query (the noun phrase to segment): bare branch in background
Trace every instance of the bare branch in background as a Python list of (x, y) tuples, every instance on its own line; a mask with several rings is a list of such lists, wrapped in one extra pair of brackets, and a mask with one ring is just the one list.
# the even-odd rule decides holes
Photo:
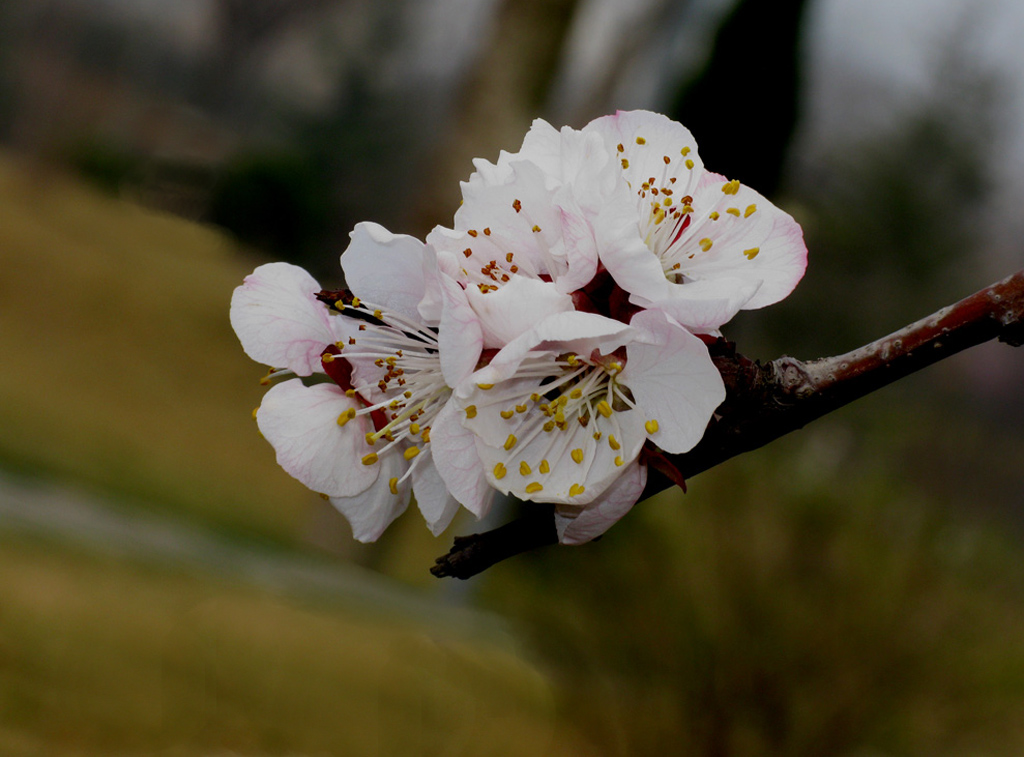
[[(1024, 345), (1024, 269), (956, 303), (887, 336), (848, 353), (808, 362), (784, 356), (763, 365), (737, 354), (730, 343), (721, 340), (710, 348), (726, 384), (727, 396), (698, 446), (685, 454), (665, 456), (686, 479), (743, 453), (757, 449), (855, 400), (963, 350), (994, 339), (1016, 346)], [(509, 557), (557, 541), (550, 505), (532, 506), (528, 515), (492, 531), (457, 538), (449, 553), (439, 558), (431, 571), (436, 577), (468, 578)], [(671, 486), (669, 479), (652, 473), (646, 497)]]

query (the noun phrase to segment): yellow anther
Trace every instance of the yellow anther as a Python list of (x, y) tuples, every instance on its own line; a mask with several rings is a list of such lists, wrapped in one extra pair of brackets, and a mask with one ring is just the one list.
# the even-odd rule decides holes
[(611, 449), (617, 451), (621, 449), (621, 445), (618, 441), (613, 434), (609, 434), (608, 442)]
[(695, 164), (693, 160), (688, 158), (685, 162), (687, 169), (693, 169)]
[(681, 155), (685, 157), (686, 156), (691, 152), (691, 148), (687, 146), (688, 147), (683, 147), (681, 150)]
[(621, 158), (621, 165), (623, 169), (628, 169), (629, 167), (629, 162), (627, 159), (623, 158), (622, 160)]
[(580, 495), (584, 493), (585, 489), (583, 485), (578, 484), (574, 484), (570, 487), (569, 494), (570, 497), (575, 497)]
[(749, 260), (753, 260), (754, 256), (755, 258), (759, 252), (759, 248), (755, 247), (747, 250), (744, 250), (743, 253)]
[(379, 309), (375, 309), (377, 310), (374, 310), (373, 314), (375, 318), (380, 319), (382, 318), (382, 311)]
[(353, 297), (352, 306), (358, 308), (361, 304), (361, 300), (357, 297)]
[(335, 356), (331, 353), (324, 353), (321, 357), (322, 363), (329, 363), (333, 362)]
[(741, 213), (739, 209), (734, 207), (731, 207), (726, 210), (726, 212), (734, 216), (738, 217), (742, 214)]
[(543, 430), (549, 433), (553, 431), (555, 427), (555, 421), (548, 421), (543, 424)]
[(621, 467), (624, 463), (622, 456), (617, 456), (614, 461), (615, 465), (619, 467)]
[(565, 417), (564, 412), (560, 405), (554, 415), (555, 424), (560, 426), (565, 423)]
[(611, 416), (613, 411), (611, 407), (606, 400), (601, 400), (596, 407), (597, 411), (603, 416), (607, 418)]
[(543, 486), (538, 482), (532, 482), (525, 487), (525, 493), (532, 494), (543, 490)]
[(519, 468), (520, 474), (525, 477), (531, 473), (531, 469), (529, 465), (528, 465), (526, 461), (521, 461)]
[(614, 360), (609, 367), (609, 371), (614, 374), (620, 373), (623, 369), (622, 364)]
[(373, 446), (377, 440), (377, 436), (375, 432), (369, 432), (365, 434), (365, 441), (369, 446)]
[(709, 218), (714, 221), (718, 220), (720, 218), (720, 214), (716, 211), (712, 211), (709, 215)]
[(532, 227), (532, 231), (535, 233), (539, 232), (541, 231), (541, 227), (537, 226), (539, 225), (535, 225)]
[(378, 461), (378, 455), (375, 453), (370, 453), (362, 458), (362, 465), (372, 465)]
[(412, 396), (412, 392), (407, 390), (408, 391), (403, 392), (403, 396), (407, 399), (411, 398)]
[(523, 404), (519, 405), (515, 405), (515, 411), (518, 413), (525, 413), (527, 409), (527, 405)]
[(340, 414), (337, 419), (337, 423), (339, 426), (343, 426), (347, 424), (350, 420), (356, 417), (356, 411), (354, 408), (350, 408)]
[(584, 454), (582, 448), (578, 448), (571, 451), (571, 456), (574, 461), (578, 464), (582, 464), (584, 458)]
[(542, 474), (548, 474), (550, 471), (550, 466), (547, 460), (543, 459), (539, 466), (539, 472)]
[(654, 215), (654, 220), (655, 226), (663, 222), (666, 215), (664, 209), (660, 207), (655, 208), (653, 215)]
[(755, 204), (749, 204), (745, 210), (744, 214), (744, 218), (746, 218), (753, 214), (757, 209)]
[(657, 433), (659, 429), (659, 425), (657, 420), (652, 419), (645, 422), (645, 428), (648, 434), (652, 434)]
[(699, 245), (704, 252), (706, 252), (711, 249), (713, 243), (711, 239), (705, 237), (699, 241)]
[(404, 457), (406, 460), (410, 460), (416, 457), (420, 452), (420, 448), (415, 446), (410, 446), (404, 453)]
[(664, 199), (662, 204), (667, 207), (671, 206), (673, 202), (672, 198), (667, 196)]
[(494, 385), (492, 384), (477, 384), (478, 388), (482, 390), (488, 390), (492, 389)]
[(620, 153), (624, 152), (624, 145), (620, 142), (617, 146), (617, 151)]
[(411, 423), (409, 427), (410, 434), (414, 435), (418, 435), (421, 431), (419, 424), (415, 423)]
[(334, 301), (334, 308), (339, 311), (344, 311), (346, 307), (345, 303), (341, 300)]
[(646, 144), (646, 140), (643, 136), (640, 136), (636, 137), (636, 144), (641, 145), (642, 145)]
[(513, 417), (515, 411), (511, 410), (506, 410), (500, 411), (501, 417), (507, 420)]
[(389, 489), (393, 495), (397, 495), (398, 491), (397, 487), (399, 479), (396, 477), (392, 477), (389, 481)]
[(575, 399), (579, 399), (582, 395), (581, 389), (577, 387), (571, 390), (569, 394), (570, 398)]
[(467, 233), (472, 237), (474, 237), (474, 238), (478, 236), (478, 231), (474, 229), (470, 229)]
[(431, 430), (429, 426), (423, 429), (421, 438), (424, 443), (429, 443), (430, 439), (430, 432)]
[(595, 431), (593, 435), (594, 439), (599, 441), (602, 437), (602, 432), (598, 431)]
[(257, 418), (259, 408), (257, 407), (252, 410), (252, 416), (253, 420), (256, 420)]
[(468, 405), (465, 409), (467, 419), (471, 419), (477, 417), (477, 407), (474, 405)]
[(735, 195), (738, 193), (740, 186), (740, 181), (735, 179), (725, 183), (722, 187), (722, 192), (729, 195)]
[(578, 364), (578, 357), (574, 354), (570, 353), (566, 359), (567, 363), (572, 367), (576, 367)]
[(504, 478), (507, 472), (506, 468), (503, 464), (499, 462), (495, 466), (493, 470), (493, 474), (495, 478), (499, 480)]
[(344, 391), (347, 397), (353, 397), (357, 394), (355, 389), (349, 389)]
[(510, 434), (506, 440), (504, 444), (504, 450), (510, 450), (516, 444), (517, 440), (516, 436), (514, 434)]
[(539, 402), (542, 396), (537, 393), (534, 393), (530, 395), (530, 400), (534, 402)]
[(692, 206), (688, 204), (687, 204), (682, 207), (681, 212), (684, 214), (690, 214), (694, 212), (694, 210)]

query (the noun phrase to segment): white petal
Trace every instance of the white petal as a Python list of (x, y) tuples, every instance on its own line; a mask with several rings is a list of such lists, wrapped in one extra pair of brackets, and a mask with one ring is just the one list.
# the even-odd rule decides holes
[[(584, 127), (583, 133), (595, 132), (602, 135), (608, 146), (618, 152), (620, 161), (624, 161), (623, 174), (635, 189), (653, 176), (658, 181), (662, 176), (678, 178), (672, 188), (677, 196), (691, 194), (703, 172), (703, 165), (698, 155), (696, 142), (687, 128), (663, 115), (646, 111), (620, 111), (614, 115), (599, 118)], [(617, 151), (620, 144), (623, 151)]]
[(286, 263), (271, 263), (257, 267), (234, 291), (230, 311), (230, 321), (247, 355), (256, 361), (272, 367), (287, 368), (304, 377), (322, 371), (320, 356), (324, 348), (337, 339), (332, 318), (325, 306), (313, 296), (322, 289), (315, 279), (302, 268)]
[(483, 517), (491, 506), (496, 491), (487, 482), (482, 463), (477, 454), (474, 434), (460, 423), (457, 407), (450, 401), (436, 416), (431, 426), (431, 447), (434, 464), (449, 493), (478, 518)]
[(439, 358), (444, 379), (448, 386), (454, 387), (459, 385), (465, 378), (475, 370), (483, 348), (483, 330), (479, 319), (469, 302), (466, 293), (459, 284), (444, 274), (440, 274), (438, 279), (443, 303), (442, 317), (438, 331)]
[(417, 322), (421, 321), (418, 306), (425, 293), (423, 270), (424, 243), (411, 236), (393, 234), (378, 224), (365, 222), (357, 225), (350, 235), (351, 241), (341, 258), (347, 286), (357, 297)]
[[(573, 417), (568, 418), (564, 429), (542, 430), (548, 419), (532, 406), (524, 413), (512, 413), (508, 419), (500, 416), (501, 403), (487, 406), (478, 406), (475, 417), (464, 419), (462, 424), (477, 434), (477, 452), (490, 485), (505, 493), (510, 493), (523, 500), (585, 504), (596, 498), (617, 479), (626, 465), (637, 457), (646, 438), (643, 414), (637, 410), (615, 412), (608, 419), (595, 412), (585, 428)], [(487, 439), (500, 439), (499, 444), (487, 443)], [(615, 448), (609, 441), (614, 436)]]
[(689, 450), (701, 439), (714, 411), (725, 398), (724, 383), (703, 342), (659, 312), (648, 310), (634, 315), (631, 324), (644, 334), (644, 338), (627, 346), (627, 363), (618, 380), (630, 389), (636, 402), (648, 421), (655, 420), (659, 430), (649, 436), (661, 449), (671, 453), (681, 453)]
[(388, 526), (405, 511), (409, 504), (411, 484), (408, 478), (402, 483), (396, 483), (397, 494), (391, 491), (391, 482), (400, 478), (405, 471), (406, 464), (400, 453), (385, 456), (380, 465), (380, 475), (376, 482), (361, 494), (349, 497), (330, 497), (330, 502), (346, 517), (352, 528), (354, 538), (363, 543), (376, 541)]
[(275, 449), (278, 462), (284, 470), (314, 491), (330, 496), (352, 496), (364, 491), (377, 480), (379, 465), (362, 465), (362, 457), (372, 451), (365, 442), (365, 433), (371, 429), (366, 416), (357, 416), (340, 427), (337, 421), (341, 414), (359, 407), (358, 403), (333, 384), (318, 384), (307, 387), (298, 379), (292, 379), (272, 387), (266, 394), (257, 414), (257, 423), (262, 434)]
[(438, 536), (448, 527), (459, 509), (459, 502), (450, 494), (431, 457), (434, 441), (431, 442), (420, 455), (421, 460), (417, 460), (412, 476), (413, 490), (417, 504), (433, 535)]
[(552, 283), (521, 276), (514, 276), (496, 291), (483, 292), (471, 286), (465, 290), (469, 302), (479, 319), (483, 332), (483, 347), (499, 349), (530, 329), (540, 321), (557, 313), (563, 313), (574, 309), (572, 298), (568, 294), (560, 293)]
[[(687, 275), (695, 279), (731, 278), (741, 280), (755, 288), (756, 293), (743, 305), (743, 309), (756, 309), (779, 301), (791, 292), (802, 277), (806, 268), (807, 251), (799, 224), (789, 215), (747, 186), (739, 185), (735, 194), (726, 194), (721, 191), (726, 182), (725, 177), (708, 173), (693, 196), (693, 208), (702, 215), (686, 231), (679, 244), (686, 244), (697, 252), (684, 269)], [(702, 239), (712, 240), (711, 249), (700, 251), (697, 242)], [(711, 220), (711, 213), (717, 213), (717, 220)]]
[(629, 325), (597, 314), (572, 311), (550, 316), (500, 350), (492, 359), (490, 363), (475, 374), (471, 380), (475, 383), (495, 383), (506, 380), (513, 375), (525, 356), (532, 352), (548, 352), (555, 354), (570, 352), (588, 356), (595, 350), (603, 354), (610, 354), (636, 336)]
[(647, 467), (635, 460), (604, 493), (601, 497), (592, 502), (574, 517), (556, 511), (555, 523), (560, 543), (570, 545), (578, 545), (594, 539), (606, 532), (609, 528), (629, 511), (643, 493), (647, 479)]
[(642, 307), (660, 310), (685, 327), (697, 333), (711, 333), (732, 319), (739, 311), (750, 307), (749, 303), (758, 291), (759, 282), (728, 276), (718, 278), (690, 281), (683, 284), (669, 284), (669, 291), (658, 297), (648, 297), (631, 294), (630, 301)]

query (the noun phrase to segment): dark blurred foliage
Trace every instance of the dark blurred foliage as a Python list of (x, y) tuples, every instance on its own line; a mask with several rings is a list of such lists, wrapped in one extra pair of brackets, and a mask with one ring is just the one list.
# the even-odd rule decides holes
[(666, 113), (687, 126), (695, 136), (704, 162), (711, 170), (742, 181), (768, 196), (774, 195), (779, 186), (789, 145), (797, 123), (801, 80), (799, 43), (803, 19), (809, 4), (806, 0), (778, 0), (768, 3), (755, 0), (741, 0), (727, 16), (717, 32), (711, 54), (703, 67), (686, 82)]
[(330, 180), (323, 168), (303, 156), (287, 152), (251, 152), (236, 156), (221, 169), (210, 198), (208, 219), (230, 231), (241, 241), (292, 262), (308, 265), (323, 258), (321, 246), (328, 227), (331, 210)]
[(926, 497), (911, 483), (902, 482), (885, 412), (877, 423), (860, 425), (854, 437), (839, 423), (826, 422), (805, 435), (749, 455), (695, 479), (685, 497), (674, 491), (640, 505), (598, 543), (531, 554), (495, 570), (485, 592), (494, 606), (518, 615), (563, 690), (565, 716), (590, 735), (601, 755), (798, 756), (864, 754), (1020, 754), (1024, 738), (1017, 715), (1024, 697), (1024, 644), (1018, 632), (1024, 617), (1024, 576), (1013, 546)]
[(76, 140), (66, 147), (65, 161), (84, 178), (107, 193), (115, 195), (128, 185), (136, 185), (142, 180), (143, 172), (141, 158), (117, 142), (99, 137), (87, 137)]

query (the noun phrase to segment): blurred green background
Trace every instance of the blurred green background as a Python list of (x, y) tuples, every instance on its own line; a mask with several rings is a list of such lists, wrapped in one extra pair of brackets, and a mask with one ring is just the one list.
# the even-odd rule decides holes
[[(0, 753), (15, 755), (1020, 755), (1024, 745), (1024, 355), (1004, 345), (985, 345), (912, 377), (788, 437), (640, 505), (597, 544), (525, 554), (465, 583), (432, 580), (426, 569), (451, 541), (433, 539), (415, 514), (402, 519), (374, 546), (354, 544), (341, 516), (278, 469), (251, 421), (264, 369), (245, 358), (226, 320), (231, 291), (256, 264), (282, 258), (310, 267), (327, 287), (341, 285), (337, 259), (355, 222), (369, 219), (414, 235), (450, 221), (472, 160), (516, 148), (534, 116), (576, 126), (617, 108), (653, 107), (692, 128), (707, 165), (768, 193), (803, 222), (811, 253), (807, 278), (784, 304), (739, 317), (725, 332), (751, 358), (816, 357), (860, 346), (1022, 267), (1024, 123), (1024, 14), (1016, 2), (758, 0), (187, 0), (8, 0), (0, 6), (0, 673)], [(479, 527), (462, 519), (453, 534)]]

